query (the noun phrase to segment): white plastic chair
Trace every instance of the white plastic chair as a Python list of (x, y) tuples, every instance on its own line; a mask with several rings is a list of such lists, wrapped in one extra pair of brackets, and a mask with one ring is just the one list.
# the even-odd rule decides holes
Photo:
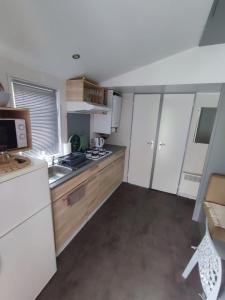
[(206, 224), (206, 231), (205, 235), (185, 269), (182, 275), (184, 279), (186, 279), (197, 263), (199, 270), (200, 278), (204, 293), (201, 297), (206, 300), (217, 300), (219, 294), (222, 281), (222, 261), (214, 245), (209, 232), (207, 221)]

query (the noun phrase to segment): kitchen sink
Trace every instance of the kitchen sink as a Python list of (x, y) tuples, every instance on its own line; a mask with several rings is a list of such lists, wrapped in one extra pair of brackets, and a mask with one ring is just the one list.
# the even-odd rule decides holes
[(67, 175), (72, 172), (72, 170), (71, 168), (58, 165), (53, 165), (48, 168), (49, 184), (50, 184)]

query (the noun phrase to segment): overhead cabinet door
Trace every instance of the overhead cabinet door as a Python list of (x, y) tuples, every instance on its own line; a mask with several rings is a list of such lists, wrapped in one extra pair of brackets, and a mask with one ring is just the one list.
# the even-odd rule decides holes
[(160, 125), (155, 165), (152, 186), (152, 188), (158, 190), (175, 194), (177, 193), (185, 149), (192, 111), (194, 98), (194, 94), (168, 94), (164, 95)]
[(133, 121), (132, 126), (131, 143), (129, 164), (128, 181), (129, 183), (137, 185), (148, 188), (150, 184), (151, 168), (152, 170), (154, 148), (159, 110), (160, 102), (160, 95), (156, 94), (141, 94), (139, 95), (135, 95), (134, 102)]

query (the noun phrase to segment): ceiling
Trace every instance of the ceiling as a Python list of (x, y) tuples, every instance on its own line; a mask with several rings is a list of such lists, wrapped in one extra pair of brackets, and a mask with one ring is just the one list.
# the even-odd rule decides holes
[[(202, 33), (212, 4), (213, 0), (188, 0), (184, 1), (176, 0), (46, 0), (1, 0), (0, 21), (0, 55), (5, 56), (28, 66), (54, 75), (64, 79), (79, 75), (84, 74), (95, 80), (102, 81), (193, 47), (198, 45)], [(73, 53), (79, 53), (81, 57), (77, 62), (71, 58)]]

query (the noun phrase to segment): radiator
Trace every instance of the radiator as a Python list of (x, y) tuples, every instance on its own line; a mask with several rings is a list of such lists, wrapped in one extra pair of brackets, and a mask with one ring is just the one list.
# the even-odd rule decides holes
[(178, 191), (178, 195), (189, 198), (194, 199), (196, 199), (198, 191), (201, 178), (201, 175), (187, 172), (183, 172), (181, 178), (179, 187)]
[(193, 174), (189, 173), (185, 173), (184, 171), (183, 175), (184, 173), (184, 180), (193, 181), (191, 182), (196, 182), (200, 183), (201, 177), (200, 175)]

